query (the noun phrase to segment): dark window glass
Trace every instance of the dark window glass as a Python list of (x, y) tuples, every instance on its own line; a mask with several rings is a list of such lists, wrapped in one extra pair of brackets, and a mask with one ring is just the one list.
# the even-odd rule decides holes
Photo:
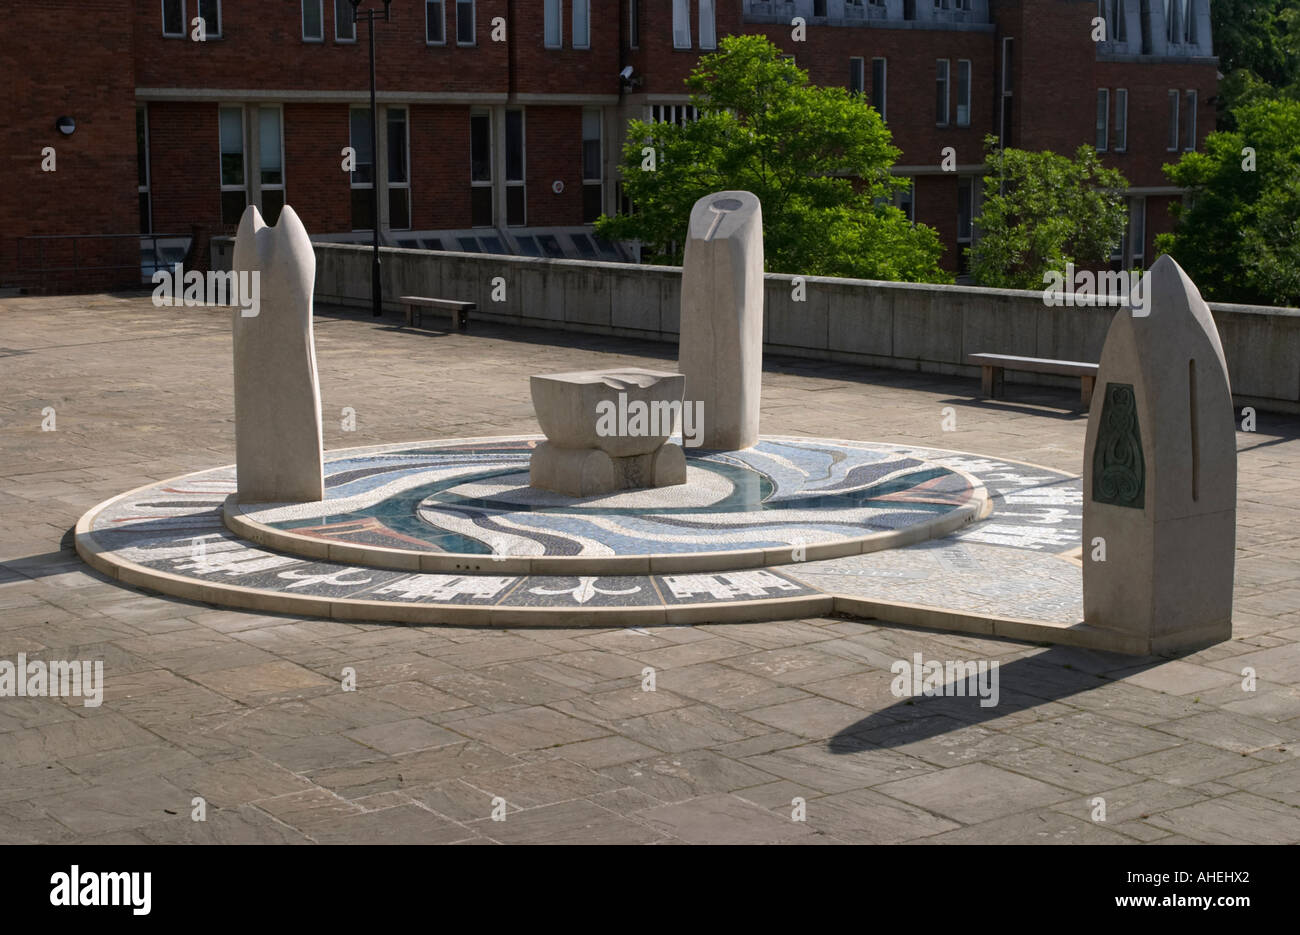
[(351, 196), (352, 228), (356, 230), (373, 230), (374, 223), (373, 189), (352, 189)]
[(244, 191), (225, 191), (221, 192), (222, 216), (222, 223), (228, 225), (238, 225), (246, 206), (246, 196)]
[(304, 39), (318, 40), (323, 38), (323, 12), (321, 0), (303, 0), (302, 4), (303, 34)]
[(850, 70), (848, 87), (850, 92), (855, 94), (859, 94), (863, 93), (865, 89), (864, 85), (865, 81), (864, 61), (858, 58), (852, 58), (850, 61)]
[(630, 5), (629, 38), (629, 43), (632, 48), (637, 48), (639, 45), (639, 0), (629, 0)]
[(221, 21), (219, 0), (198, 0), (198, 10), (197, 15), (203, 18), (206, 37), (221, 36)]
[(388, 131), (387, 142), (388, 150), (386, 156), (389, 183), (409, 183), (407, 164), (407, 133), (406, 110), (388, 110), (387, 127)]
[(519, 110), (508, 110), (505, 115), (506, 175), (506, 181), (524, 181), (524, 137), (523, 112)]
[(541, 255), (540, 249), (534, 237), (530, 236), (521, 236), (517, 238), (518, 245), (522, 254), (537, 257)]
[(486, 114), (471, 114), (471, 181), (492, 181), (491, 157), (491, 131), (490, 116)]
[(886, 113), (886, 103), (887, 79), (886, 58), (873, 59), (872, 66), (871, 104), (884, 118)]
[(482, 242), (486, 252), (492, 254), (506, 254), (500, 239), (496, 237), (483, 237)]
[(554, 258), (564, 258), (564, 253), (557, 238), (552, 235), (541, 235), (537, 238), (546, 256)]
[(507, 222), (508, 226), (524, 226), (526, 222), (525, 197), (525, 190), (523, 186), (509, 186), (506, 190), (506, 200)]
[(426, 41), (430, 43), (445, 43), (444, 26), (445, 22), (443, 0), (426, 0)]
[(575, 234), (570, 237), (583, 258), (595, 258), (596, 254), (596, 249), (590, 238), (584, 234)]
[(165, 35), (185, 35), (185, 25), (183, 19), (183, 0), (164, 0), (162, 5), (163, 25), (163, 31)]
[(484, 186), (471, 188), (471, 227), (491, 227), (493, 222), (493, 205), (492, 188)]
[(350, 141), (356, 155), (356, 164), (351, 179), (353, 184), (369, 184), (374, 182), (373, 163), (373, 153), (371, 142), (370, 112), (368, 108), (364, 109), (353, 108), (350, 112)]
[(148, 185), (147, 160), (147, 135), (146, 112), (145, 108), (139, 107), (136, 112), (137, 159), (138, 169), (138, 185), (143, 187)]
[(480, 253), (481, 251), (477, 238), (469, 237), (460, 237), (458, 241), (461, 251), (465, 252)]
[(152, 233), (151, 215), (150, 196), (148, 192), (140, 192), (138, 196), (139, 202), (139, 229), (141, 233)]
[(583, 223), (592, 223), (601, 216), (603, 209), (602, 200), (603, 187), (599, 184), (591, 184), (583, 186)]
[(473, 0), (457, 0), (456, 6), (457, 20), (457, 42), (461, 44), (473, 44), (475, 40), (475, 5)]
[(345, 41), (356, 40), (355, 23), (353, 19), (353, 9), (349, 0), (335, 0), (335, 13), (336, 39)]
[(262, 212), (265, 222), (269, 225), (275, 225), (284, 204), (284, 191), (277, 189), (265, 189), (261, 191), (262, 203)]
[(395, 230), (410, 229), (410, 193), (408, 188), (389, 188), (388, 193), (389, 215), (389, 228)]

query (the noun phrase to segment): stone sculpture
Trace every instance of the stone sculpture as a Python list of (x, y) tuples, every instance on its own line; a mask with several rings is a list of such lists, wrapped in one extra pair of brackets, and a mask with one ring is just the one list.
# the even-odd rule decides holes
[(252, 317), (241, 307), (233, 311), (233, 343), (238, 503), (320, 501), (323, 497), (322, 415), (313, 334), (312, 307), (316, 260), (309, 237), (295, 211), (286, 204), (274, 228), (266, 226), (256, 206), (247, 207), (239, 225), (231, 265), (236, 274), (246, 272), (260, 281), (260, 309)]
[(1131, 652), (1163, 652), (1230, 639), (1234, 568), (1236, 480), (1235, 420), (1225, 358), (1214, 321), (1196, 286), (1169, 255), (1161, 256), (1146, 275), (1144, 312), (1121, 310), (1111, 324), (1102, 353), (1088, 427), (1083, 474), (1083, 571), (1085, 624), (1116, 634), (1116, 648)]
[(692, 209), (684, 258), (681, 291), (679, 370), (684, 373), (687, 399), (703, 401), (703, 448), (733, 450), (751, 447), (758, 441), (761, 387), (764, 285), (764, 261), (761, 206), (755, 194), (742, 191), (723, 191), (701, 198)]
[(684, 377), (680, 374), (630, 368), (614, 371), (590, 371), (531, 376), (530, 385), (535, 412), (547, 440), (537, 446), (530, 458), (530, 486), (578, 497), (602, 495), (625, 489), (666, 486), (686, 483), (686, 463), (682, 447), (666, 442), (680, 422)]

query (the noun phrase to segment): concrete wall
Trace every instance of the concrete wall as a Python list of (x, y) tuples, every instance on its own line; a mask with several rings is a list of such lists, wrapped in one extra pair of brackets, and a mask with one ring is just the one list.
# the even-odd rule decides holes
[[(792, 275), (766, 275), (765, 348), (768, 353), (816, 359), (853, 362), (893, 369), (978, 377), (979, 369), (963, 363), (967, 353), (986, 352), (1097, 362), (1115, 306), (1047, 307), (1040, 292), (813, 277), (806, 278), (806, 301), (792, 301)], [(678, 340), (680, 268), (448, 253), (383, 248), (382, 253), (385, 305), (396, 310), (399, 295), (410, 294), (475, 302), (480, 310), (471, 319), (565, 330), (620, 335), (674, 343)], [(1211, 304), (1224, 347), (1236, 403), (1283, 412), (1300, 412), (1300, 310)], [(317, 302), (367, 306), (370, 301), (370, 248), (317, 242)], [(1008, 382), (1077, 387), (1078, 379), (1008, 372)], [(229, 240), (213, 240), (214, 268), (229, 268)], [(491, 301), (496, 277), (504, 280), (505, 301)]]

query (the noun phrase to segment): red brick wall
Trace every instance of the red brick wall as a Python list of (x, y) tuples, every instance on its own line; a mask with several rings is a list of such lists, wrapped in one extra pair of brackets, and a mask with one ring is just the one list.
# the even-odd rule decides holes
[[(582, 221), (582, 107), (534, 106), (526, 110), (527, 163), (526, 167), (528, 226), (581, 226)], [(558, 195), (553, 192), (552, 183), (557, 180), (564, 182), (564, 192)]]
[(350, 174), (342, 169), (343, 148), (349, 145), (349, 107), (345, 104), (311, 104), (289, 103), (284, 105), (285, 202), (295, 208), (308, 232), (338, 232), (351, 230)]
[(150, 102), (148, 106), (150, 125), (150, 157), (154, 231), (162, 233), (187, 233), (191, 224), (205, 225), (217, 233), (221, 228), (221, 192), (219, 142), (219, 113), (217, 103)]
[(619, 85), (621, 25), (619, 0), (590, 0), (590, 49), (573, 48), (572, 0), (562, 0), (562, 49), (545, 48), (544, 0), (511, 0), (513, 93), (618, 94)]
[[(6, 4), (2, 14), (4, 39), (0, 43), (0, 73), (4, 78), (4, 116), (0, 123), (0, 153), (6, 181), (0, 204), (0, 281), (14, 281), (18, 235), (138, 233), (136, 144), (133, 84), (129, 65), (132, 47), (131, 6), (127, 0), (50, 0), (41, 3)], [(130, 240), (79, 244), (80, 262), (131, 263), (138, 257), (138, 246)], [(55, 120), (66, 115), (76, 120), (76, 132), (68, 138), (55, 130)], [(41, 171), (43, 147), (54, 147), (56, 171)], [(55, 250), (65, 250), (71, 263), (71, 245), (46, 243), (53, 266)], [(24, 247), (24, 265), (29, 265), (28, 252)]]
[(471, 209), (470, 192), (470, 108), (466, 106), (440, 105), (415, 105), (410, 108), (412, 211), (412, 228), (418, 230), (468, 227)]

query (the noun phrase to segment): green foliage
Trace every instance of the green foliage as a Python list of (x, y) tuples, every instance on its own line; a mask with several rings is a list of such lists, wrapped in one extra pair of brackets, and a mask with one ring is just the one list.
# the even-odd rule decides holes
[(1073, 159), (1049, 151), (1035, 152), (1009, 148), (998, 149), (996, 137), (989, 135), (985, 141), (987, 151), (984, 202), (975, 223), (980, 235), (970, 251), (972, 276), (977, 284), (991, 287), (1042, 289), (1046, 271), (1063, 271), (1067, 261), (1083, 267), (1104, 265), (1123, 236), (1126, 222), (1125, 191), (1127, 183), (1120, 171), (1103, 167), (1093, 147), (1081, 146)]
[(1236, 129), (1234, 112), (1247, 104), (1266, 98), (1300, 99), (1300, 9), (1293, 0), (1213, 0), (1211, 14), (1214, 49), (1220, 60), (1219, 68), (1225, 76), (1220, 84), (1218, 96), (1218, 122), (1220, 130)]
[(888, 171), (899, 155), (880, 116), (860, 97), (841, 88), (809, 86), (807, 73), (788, 60), (764, 36), (733, 36), (723, 39), (718, 53), (703, 57), (686, 83), (700, 119), (685, 124), (630, 122), (621, 165), (625, 193), (635, 207), (632, 214), (600, 217), (595, 232), (607, 239), (640, 240), (648, 259), (679, 265), (691, 209), (697, 199), (718, 190), (748, 190), (762, 203), (767, 270), (774, 272), (949, 283), (952, 278), (937, 265), (944, 248), (932, 228), (911, 224), (891, 202), (896, 191), (908, 184)]
[[(1174, 184), (1189, 189), (1188, 203), (1170, 208), (1178, 222), (1176, 231), (1156, 238), (1156, 251), (1169, 253), (1185, 268), (1207, 298), (1221, 301), (1300, 306), (1300, 102), (1264, 99), (1240, 108), (1236, 113), (1237, 130), (1213, 132), (1206, 139), (1205, 152), (1188, 152), (1175, 164), (1165, 166), (1165, 173)], [(1249, 172), (1243, 150), (1246, 146), (1255, 150), (1255, 170)]]

